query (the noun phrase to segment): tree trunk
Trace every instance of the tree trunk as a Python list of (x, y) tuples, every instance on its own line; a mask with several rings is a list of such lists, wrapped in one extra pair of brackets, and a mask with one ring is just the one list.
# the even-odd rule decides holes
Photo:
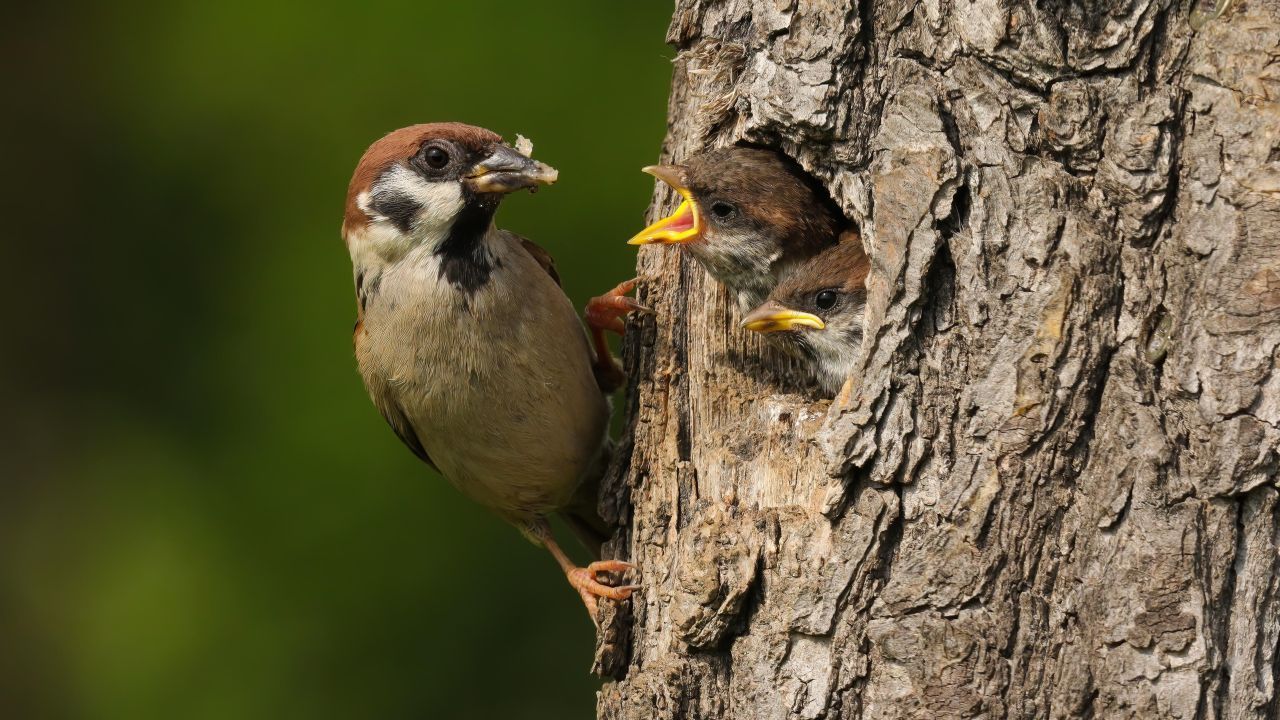
[[(597, 668), (613, 677), (599, 698), (599, 718), (1276, 718), (1280, 712), (1280, 510), (1277, 477), (1280, 395), (1280, 11), (1275, 0), (1240, 0), (1223, 14), (1162, 0), (862, 0), (679, 0), (668, 39), (677, 48), (663, 160), (738, 141), (780, 148), (820, 179), (861, 229), (873, 264), (860, 369), (833, 403), (793, 385), (791, 368), (743, 331), (727, 294), (681, 251), (657, 246), (641, 250), (642, 300), (658, 311), (632, 324), (627, 343), (630, 429), (606, 486), (603, 509), (623, 527), (616, 550), (639, 564), (643, 586), (629, 613), (606, 622)], [(674, 194), (660, 186), (650, 215), (673, 206)]]

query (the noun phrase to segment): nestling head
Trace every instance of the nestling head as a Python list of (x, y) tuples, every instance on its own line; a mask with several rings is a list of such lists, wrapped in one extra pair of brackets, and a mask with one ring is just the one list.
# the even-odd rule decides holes
[(643, 170), (668, 184), (684, 198), (675, 212), (644, 229), (628, 242), (637, 245), (654, 243), (686, 245), (696, 255), (702, 255), (713, 272), (719, 256), (752, 255), (772, 263), (783, 251), (809, 247), (820, 248), (833, 243), (845, 221), (840, 212), (796, 163), (778, 152), (758, 148), (726, 147), (692, 157), (685, 164), (648, 166)]
[(460, 224), (483, 233), (505, 193), (556, 182), (558, 171), (517, 151), (490, 130), (458, 123), (435, 123), (415, 125), (395, 130), (372, 144), (361, 157), (348, 187), (342, 233), (354, 258), (376, 255), (387, 261), (420, 244), (438, 245)]
[(863, 338), (863, 316), (866, 303), (866, 280), (870, 266), (859, 237), (851, 231), (835, 246), (812, 258), (776, 287), (767, 300), (743, 319), (742, 326), (749, 330), (770, 334), (791, 350), (811, 361), (817, 378), (829, 392), (837, 391), (849, 374)]

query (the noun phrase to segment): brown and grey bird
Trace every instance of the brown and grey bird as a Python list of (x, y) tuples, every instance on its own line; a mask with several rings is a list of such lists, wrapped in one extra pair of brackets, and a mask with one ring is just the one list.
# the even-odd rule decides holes
[(414, 125), (390, 133), (367, 148), (349, 184), (342, 232), (352, 258), (358, 306), (354, 342), (359, 369), (372, 400), (403, 443), (468, 497), (498, 514), (551, 552), (595, 618), (596, 597), (624, 600), (636, 587), (606, 585), (596, 573), (627, 571), (631, 565), (618, 561), (595, 562), (584, 568), (575, 566), (557, 544), (546, 521), (549, 514), (562, 511), (575, 529), (589, 535), (600, 530), (595, 514), (595, 485), (609, 457), (609, 403), (597, 382), (598, 366), (613, 359), (594, 357), (577, 314), (561, 288), (550, 255), (532, 242), (494, 226), (493, 217), (504, 194), (555, 182), (558, 172), (510, 147), (492, 131), (456, 123)]
[(671, 215), (652, 224), (628, 241), (636, 245), (655, 243), (682, 245), (714, 277), (729, 289), (743, 312), (761, 303), (781, 279), (810, 257), (835, 244), (847, 223), (839, 209), (812, 178), (790, 158), (770, 150), (729, 146), (694, 156), (684, 164), (650, 166), (643, 169), (674, 188), (684, 199)]
[(742, 322), (743, 328), (762, 333), (770, 333), (789, 350), (807, 361), (815, 377), (827, 392), (836, 394), (851, 373), (863, 336), (863, 319), (867, 294), (865, 283), (871, 266), (857, 234), (849, 231), (837, 245), (826, 250), (799, 267), (777, 286), (766, 301), (746, 315)]

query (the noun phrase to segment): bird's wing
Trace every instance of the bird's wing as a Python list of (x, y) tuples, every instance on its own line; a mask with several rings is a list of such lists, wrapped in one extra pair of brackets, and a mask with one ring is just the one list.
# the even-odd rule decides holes
[(518, 240), (522, 248), (550, 275), (557, 285), (562, 285), (560, 277), (556, 269), (554, 260), (550, 253), (540, 246), (524, 237), (508, 232), (514, 239)]
[[(558, 286), (562, 286), (561, 279), (555, 267), (554, 260), (548, 251), (528, 239), (508, 231), (502, 231), (507, 233), (512, 239), (517, 240), (522, 248), (548, 273)], [(597, 383), (601, 391), (608, 394), (617, 389), (617, 380), (601, 375), (602, 366), (597, 362), (593, 367)]]
[(438, 468), (429, 456), (408, 419), (394, 401), (376, 403), (384, 418), (402, 442), (420, 459), (438, 472)]
[[(374, 383), (369, 376), (364, 376), (365, 385), (373, 402), (397, 436), (416, 456), (435, 470), (439, 470), (429, 456), (411, 423), (400, 407), (397, 401), (382, 383)], [(358, 356), (361, 339), (362, 320), (357, 320), (353, 334), (353, 340)]]

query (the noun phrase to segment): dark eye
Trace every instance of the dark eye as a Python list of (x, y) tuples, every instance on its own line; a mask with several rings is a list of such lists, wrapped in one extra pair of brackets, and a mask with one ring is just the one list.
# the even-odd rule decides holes
[(816, 307), (822, 310), (829, 310), (835, 306), (838, 300), (838, 293), (834, 290), (829, 289), (821, 291), (816, 295), (814, 300)]
[(437, 169), (442, 169), (449, 163), (450, 159), (449, 153), (441, 147), (437, 146), (430, 146), (424, 149), (422, 156), (424, 161), (430, 168)]
[(735, 206), (729, 203), (722, 201), (716, 201), (711, 204), (710, 210), (713, 216), (720, 219), (725, 219), (734, 215), (737, 211)]

